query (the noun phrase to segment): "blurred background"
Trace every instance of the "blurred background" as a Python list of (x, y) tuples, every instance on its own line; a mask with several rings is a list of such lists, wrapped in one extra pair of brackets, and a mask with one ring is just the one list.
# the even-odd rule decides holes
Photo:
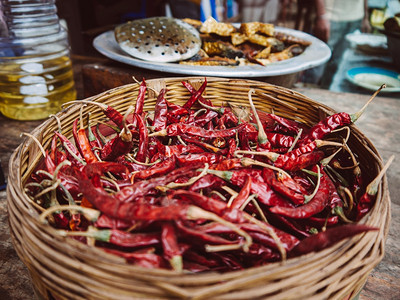
[[(64, 21), (69, 33), (69, 37), (73, 55), (78, 56), (102, 57), (92, 46), (93, 39), (105, 31), (111, 30), (117, 25), (132, 20), (156, 16), (170, 16), (178, 18), (191, 18), (203, 21), (210, 16), (221, 22), (247, 22), (258, 21), (303, 31), (315, 36), (328, 44), (332, 51), (332, 58), (327, 64), (307, 71), (301, 74), (298, 79), (298, 84), (309, 87), (315, 87), (343, 92), (371, 93), (367, 90), (356, 86), (345, 79), (350, 68), (359, 67), (377, 67), (399, 72), (400, 64), (393, 64), (400, 45), (400, 28), (396, 45), (392, 45), (392, 54), (388, 50), (384, 28), (384, 21), (400, 13), (400, 0), (154, 0), (150, 1), (142, 0), (57, 0), (58, 14)], [(361, 34), (355, 38), (363, 38), (363, 43), (353, 42), (351, 34)], [(385, 37), (384, 44), (375, 45), (381, 37)], [(373, 45), (367, 49), (364, 44)]]

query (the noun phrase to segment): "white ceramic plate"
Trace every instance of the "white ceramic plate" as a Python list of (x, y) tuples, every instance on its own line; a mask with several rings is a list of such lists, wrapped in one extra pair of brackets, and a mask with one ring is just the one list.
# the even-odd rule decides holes
[(346, 75), (347, 75), (348, 80), (357, 85), (372, 91), (376, 91), (382, 84), (386, 84), (388, 86), (380, 91), (383, 92), (400, 92), (400, 74), (394, 71), (389, 70), (380, 68), (366, 67), (361, 67), (355, 68), (349, 70)]
[(225, 67), (226, 66), (197, 66), (183, 65), (176, 63), (168, 63), (144, 61), (130, 56), (121, 50), (115, 39), (113, 30), (105, 32), (96, 37), (93, 42), (93, 46), (102, 54), (111, 59), (136, 67), (163, 72), (189, 75), (208, 76), (234, 77), (238, 78), (261, 77), (285, 75), (299, 72), (322, 64), (328, 61), (331, 55), (331, 51), (325, 43), (314, 37), (306, 33), (291, 29), (276, 27), (276, 31), (286, 33), (311, 42), (311, 43), (302, 54), (290, 59), (282, 61), (265, 66), (258, 65)]
[(363, 51), (369, 53), (374, 53), (378, 54), (380, 53), (384, 53), (388, 51), (387, 40), (386, 36), (381, 34), (372, 34), (357, 32), (355, 33), (347, 34), (346, 39), (351, 43), (352, 47)]

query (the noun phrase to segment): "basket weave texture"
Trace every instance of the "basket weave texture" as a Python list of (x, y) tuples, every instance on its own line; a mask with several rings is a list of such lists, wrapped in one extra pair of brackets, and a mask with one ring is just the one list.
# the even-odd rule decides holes
[[(21, 259), (29, 269), (34, 287), (40, 298), (47, 299), (177, 299), (338, 299), (354, 298), (360, 292), (370, 272), (382, 260), (390, 218), (390, 203), (386, 176), (382, 180), (373, 209), (360, 222), (380, 229), (348, 239), (322, 251), (255, 268), (225, 273), (178, 274), (168, 270), (147, 269), (127, 264), (123, 259), (80, 243), (72, 239), (60, 237), (52, 227), (39, 222), (39, 214), (22, 190), (24, 184), (42, 157), (40, 150), (31, 139), (26, 139), (14, 152), (10, 162), (7, 194), (10, 227), (15, 249)], [(291, 90), (257, 81), (216, 78), (207, 78), (208, 83), (204, 95), (216, 104), (228, 103), (248, 106), (248, 92), (251, 87), (256, 90), (253, 101), (257, 109), (276, 114), (312, 125), (335, 111)], [(180, 81), (188, 81), (197, 89), (205, 78), (185, 77), (148, 80), (149, 91), (146, 97), (144, 110), (153, 110), (157, 96), (152, 90), (168, 89), (167, 101), (183, 104), (191, 96)], [(352, 132), (348, 145), (359, 157), (361, 164), (372, 181), (382, 167), (381, 159), (375, 147), (355, 126), (351, 126)], [(111, 105), (122, 113), (137, 100), (139, 84), (131, 84), (107, 91), (89, 99)], [(51, 117), (31, 133), (48, 149), (57, 126), (57, 121)], [(72, 123), (79, 115), (80, 105), (73, 105), (58, 114), (64, 135), (72, 138)], [(91, 119), (95, 121), (104, 117), (97, 107), (88, 105), (83, 112), (91, 112)]]

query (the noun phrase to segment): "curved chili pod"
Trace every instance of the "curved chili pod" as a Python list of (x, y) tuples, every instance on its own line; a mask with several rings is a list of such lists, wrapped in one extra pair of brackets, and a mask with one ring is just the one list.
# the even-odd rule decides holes
[(271, 212), (288, 217), (297, 219), (301, 219), (308, 218), (322, 211), (329, 205), (330, 189), (329, 183), (326, 175), (322, 176), (320, 181), (320, 185), (316, 194), (310, 201), (303, 205), (296, 207), (283, 207), (275, 206), (270, 208)]
[(312, 252), (316, 252), (327, 248), (333, 245), (342, 240), (368, 231), (372, 231), (379, 230), (379, 228), (371, 227), (366, 225), (358, 224), (350, 224), (329, 228), (325, 231), (319, 232), (318, 234), (310, 236), (306, 238), (299, 243), (288, 253), (289, 257), (293, 257), (303, 255)]

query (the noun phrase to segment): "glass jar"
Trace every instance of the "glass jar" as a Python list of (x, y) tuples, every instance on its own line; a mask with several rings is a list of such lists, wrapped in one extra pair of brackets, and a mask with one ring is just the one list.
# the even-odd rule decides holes
[(62, 103), (75, 99), (76, 95), (67, 33), (60, 23), (57, 13), (55, 0), (0, 0), (0, 110), (3, 115), (10, 118), (20, 120), (35, 120), (47, 118), (51, 114), (57, 113), (61, 108)]

